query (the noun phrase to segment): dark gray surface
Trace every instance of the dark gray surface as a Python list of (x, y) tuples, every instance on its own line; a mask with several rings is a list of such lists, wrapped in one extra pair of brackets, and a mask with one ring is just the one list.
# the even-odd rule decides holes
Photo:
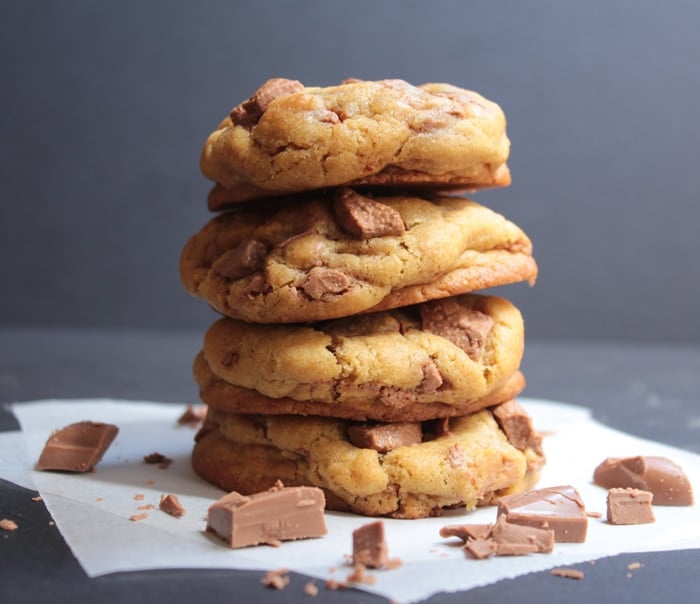
[(700, 137), (699, 2), (641, 0), (570, 2), (545, 1), (361, 0), (350, 3), (307, 1), (105, 2), (4, 2), (0, 26), (0, 179), (3, 194), (0, 203), (0, 324), (200, 328), (210, 320), (206, 307), (182, 294), (176, 267), (181, 246), (208, 219), (204, 199), (209, 186), (198, 172), (198, 156), (205, 137), (229, 109), (270, 76), (286, 76), (325, 86), (351, 76), (363, 78), (401, 77), (413, 82), (444, 81), (479, 90), (502, 105), (510, 119), (512, 187), (475, 197), (521, 225), (533, 239), (541, 273), (536, 289), (514, 288), (510, 296), (525, 312), (531, 337), (557, 339), (580, 338), (700, 342), (697, 314), (700, 206), (697, 202), (697, 150)]
[[(532, 341), (527, 348), (524, 367), (528, 380), (527, 395), (589, 406), (600, 421), (634, 434), (700, 452), (700, 409), (697, 400), (700, 347), (636, 346), (625, 344), (587, 344)], [(0, 402), (53, 397), (108, 397), (176, 402), (197, 402), (189, 367), (202, 339), (198, 332), (171, 333), (0, 329)], [(0, 481), (0, 513), (10, 510), (19, 520), (20, 530), (0, 535), (0, 566), (3, 570), (2, 601), (15, 603), (100, 601), (105, 603), (166, 601), (182, 604), (206, 597), (208, 603), (309, 601), (302, 591), (306, 578), (294, 575), (290, 587), (281, 593), (265, 590), (259, 583), (260, 573), (229, 571), (162, 571), (111, 575), (92, 580), (87, 579), (55, 528), (48, 526), (49, 517), (42, 504), (31, 501), (32, 493)], [(700, 549), (676, 552), (623, 555), (574, 566), (586, 572), (584, 581), (563, 580), (541, 572), (458, 594), (441, 594), (430, 599), (431, 603), (483, 602), (514, 603), (544, 601), (589, 604), (593, 601), (638, 602), (667, 601), (670, 593), (677, 601), (698, 602), (700, 587), (695, 576), (700, 560)], [(379, 602), (385, 600), (353, 591), (331, 592), (322, 587), (317, 602)], [(0, 430), (17, 428), (13, 418), (0, 408)], [(630, 574), (626, 564), (640, 561), (644, 566)]]

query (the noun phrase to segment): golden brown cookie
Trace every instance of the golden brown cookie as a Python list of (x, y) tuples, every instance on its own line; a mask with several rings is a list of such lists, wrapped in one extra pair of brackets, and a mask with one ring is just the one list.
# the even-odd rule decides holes
[[(220, 379), (233, 385), (252, 390), (272, 399), (284, 398), (324, 404), (331, 409), (318, 415), (357, 413), (339, 411), (344, 408), (372, 409), (399, 416), (406, 407), (425, 407), (428, 414), (431, 403), (440, 403), (461, 409), (487, 396), (518, 371), (524, 347), (524, 329), (521, 314), (510, 302), (500, 297), (469, 294), (462, 296), (441, 299), (414, 306), (311, 324), (254, 324), (229, 318), (219, 319), (205, 334), (203, 352), (210, 370)], [(203, 384), (211, 381), (199, 370)]]
[(519, 281), (535, 282), (537, 270), (530, 241), (522, 230), (499, 214), (462, 197), (443, 196), (427, 199), (412, 196), (368, 197), (347, 189), (338, 189), (332, 194), (289, 199), (284, 203), (250, 205), (215, 217), (188, 241), (181, 255), (180, 274), (187, 291), (202, 298), (222, 314), (252, 322), (277, 323), (317, 321), (412, 304)]
[(342, 185), (449, 188), (465, 190), (510, 185), (510, 174), (506, 164), (510, 144), (506, 134), (506, 119), (500, 106), (476, 93), (447, 84), (431, 83), (416, 87), (400, 80), (350, 81), (331, 87), (306, 87), (296, 81), (277, 78), (265, 83), (246, 101), (236, 106), (208, 138), (201, 155), (200, 164), (203, 174), (219, 184), (209, 197), (210, 209), (217, 210), (236, 202)]
[[(206, 424), (198, 434), (192, 457), (193, 467), (200, 476), (226, 490), (247, 494), (262, 491), (280, 479), (287, 486), (306, 485), (319, 487), (325, 491), (328, 509), (399, 518), (417, 518), (440, 514), (443, 508), (463, 506), (470, 510), (479, 504), (491, 502), (499, 493), (512, 493), (534, 486), (545, 458), (536, 438), (534, 447), (520, 449), (513, 445), (489, 409), (451, 419), (447, 426), (433, 422), (397, 428), (389, 424), (389, 434), (382, 434), (386, 426), (364, 425), (333, 418), (285, 416), (237, 415), (210, 410)], [(416, 439), (416, 427), (422, 442)]]

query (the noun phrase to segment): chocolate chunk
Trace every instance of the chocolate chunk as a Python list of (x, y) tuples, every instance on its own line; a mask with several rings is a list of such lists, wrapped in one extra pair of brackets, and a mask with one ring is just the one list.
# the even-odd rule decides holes
[(384, 534), (384, 525), (382, 521), (376, 521), (362, 526), (354, 530), (352, 535), (353, 539), (353, 565), (361, 565), (368, 568), (382, 568), (388, 563), (388, 550)]
[(652, 501), (653, 495), (650, 491), (645, 491), (629, 488), (613, 488), (609, 490), (607, 498), (607, 520), (610, 524), (623, 525), (653, 523), (655, 519), (652, 507)]
[(151, 464), (157, 464), (160, 469), (167, 469), (172, 462), (173, 464), (173, 460), (162, 454), (157, 452), (152, 453), (147, 455), (143, 457), (144, 463)]
[(233, 249), (228, 251), (217, 260), (213, 266), (213, 268), (217, 274), (227, 279), (236, 280), (256, 272), (262, 268), (267, 254), (267, 250), (264, 244), (254, 239), (247, 239)]
[(530, 525), (522, 525), (511, 522), (506, 516), (500, 515), (491, 529), (490, 537), (496, 544), (496, 555), (519, 555), (537, 552), (547, 553), (552, 551), (555, 540), (554, 531), (550, 528), (543, 528)]
[(494, 322), (490, 316), (473, 309), (462, 307), (457, 301), (450, 299), (443, 299), (421, 305), (420, 309), (423, 329), (447, 339), (466, 352), (471, 359), (476, 361), (481, 358), (486, 340), (493, 326)]
[(250, 98), (237, 106), (230, 112), (230, 117), (234, 124), (249, 129), (256, 125), (260, 118), (267, 108), (270, 102), (274, 99), (294, 93), (303, 91), (304, 87), (299, 81), (291, 80), (283, 78), (273, 78), (264, 83)]
[(348, 440), (356, 447), (375, 450), (381, 453), (385, 453), (399, 447), (422, 443), (422, 431), (421, 424), (417, 422), (403, 422), (401, 423), (390, 423), (373, 425), (363, 424), (353, 424), (348, 427)]
[(423, 378), (417, 390), (422, 394), (431, 393), (436, 393), (443, 383), (443, 378), (435, 362), (431, 360), (422, 367)]
[(456, 443), (450, 447), (447, 452), (447, 458), (449, 463), (451, 467), (455, 468), (466, 467), (466, 462), (464, 454), (461, 447)]
[(578, 569), (564, 568), (555, 568), (550, 571), (551, 575), (563, 578), (578, 580), (582, 580), (584, 577), (584, 573)]
[(36, 466), (37, 470), (53, 470), (73, 472), (84, 472), (91, 471), (100, 460), (118, 433), (117, 425), (87, 421), (82, 421), (67, 426), (53, 433), (47, 441)]
[(496, 406), (491, 410), (501, 428), (511, 443), (519, 450), (531, 449), (539, 455), (543, 455), (542, 444), (542, 438), (540, 434), (534, 430), (530, 417), (525, 411), (514, 399)]
[(176, 495), (170, 493), (161, 496), (159, 504), (159, 509), (175, 517), (182, 517), (186, 512), (185, 508), (182, 505)]
[(688, 506), (693, 504), (693, 491), (689, 480), (681, 468), (669, 459), (657, 456), (638, 456), (626, 458), (608, 458), (597, 467), (594, 472), (594, 483), (605, 488), (633, 488), (653, 493), (653, 505), (665, 505)]
[(498, 502), (498, 516), (505, 515), (507, 522), (538, 528), (551, 528), (554, 532), (554, 541), (559, 542), (585, 542), (587, 530), (587, 517), (584, 504), (577, 490), (571, 486), (558, 486), (529, 491), (500, 498)]
[(207, 411), (206, 405), (200, 405), (196, 407), (188, 405), (185, 411), (177, 420), (177, 425), (186, 425), (194, 428), (204, 421)]
[(489, 538), (490, 539), (477, 539), (469, 540), (464, 547), (464, 550), (466, 554), (475, 559), (485, 559), (490, 557), (496, 553), (496, 545), (493, 540)]
[(345, 232), (362, 239), (385, 236), (401, 236), (405, 231), (405, 226), (399, 212), (385, 204), (361, 195), (349, 188), (342, 188), (337, 190), (334, 199), (334, 210), (338, 224)]
[(233, 548), (238, 548), (262, 544), (277, 546), (283, 541), (319, 537), (327, 533), (324, 516), (325, 498), (322, 490), (315, 487), (284, 487), (280, 482), (274, 487), (266, 491), (248, 496), (233, 492), (223, 497), (209, 507), (208, 515), (207, 530), (214, 533), (224, 540)]
[(313, 267), (308, 273), (300, 287), (306, 295), (315, 300), (322, 300), (339, 295), (347, 291), (350, 287), (352, 282), (349, 276), (343, 272), (338, 270), (318, 266), (320, 267)]

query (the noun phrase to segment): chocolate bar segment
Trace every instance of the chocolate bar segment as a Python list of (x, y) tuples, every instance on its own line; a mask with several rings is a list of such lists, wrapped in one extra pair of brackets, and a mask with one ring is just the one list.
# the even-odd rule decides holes
[(355, 447), (373, 449), (381, 453), (385, 453), (398, 447), (422, 443), (422, 431), (421, 424), (417, 422), (403, 422), (372, 425), (362, 424), (356, 424), (348, 426), (348, 439)]
[(625, 458), (608, 458), (597, 467), (594, 472), (594, 483), (607, 489), (618, 488), (632, 488), (652, 492), (654, 505), (665, 505), (688, 506), (693, 505), (693, 493), (691, 485), (683, 470), (676, 464), (667, 458), (658, 456), (638, 456)]
[(320, 537), (327, 533), (324, 515), (325, 505), (325, 497), (321, 489), (314, 487), (285, 487), (279, 482), (274, 487), (266, 491), (248, 496), (233, 492), (225, 496), (210, 506), (208, 512), (207, 531), (213, 532), (225, 541), (233, 548), (239, 548), (262, 544), (279, 546), (282, 541)]
[(42, 451), (36, 466), (36, 470), (50, 470), (72, 472), (87, 472), (93, 470), (111, 444), (119, 431), (116, 425), (86, 421), (71, 424), (51, 434)]
[(533, 490), (500, 498), (498, 504), (498, 516), (505, 515), (507, 522), (537, 528), (548, 528), (554, 531), (554, 542), (584, 542), (586, 538), (588, 521), (584, 505), (579, 493), (574, 487), (566, 485)]
[(623, 525), (653, 523), (655, 519), (652, 507), (653, 494), (651, 492), (628, 488), (614, 488), (609, 490), (607, 498), (607, 519), (610, 524)]

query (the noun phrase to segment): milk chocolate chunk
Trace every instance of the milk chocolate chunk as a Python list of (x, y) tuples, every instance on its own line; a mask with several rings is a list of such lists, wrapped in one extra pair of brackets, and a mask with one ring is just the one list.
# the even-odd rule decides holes
[(477, 310), (463, 307), (454, 300), (450, 299), (443, 299), (422, 304), (420, 308), (423, 329), (445, 338), (463, 350), (473, 360), (477, 361), (481, 358), (488, 335), (493, 326), (494, 322), (490, 316)]
[(506, 516), (500, 515), (491, 529), (490, 537), (496, 545), (496, 555), (519, 555), (537, 552), (547, 553), (553, 551), (554, 541), (554, 531), (549, 528), (542, 528), (529, 525), (521, 525), (509, 521)]
[(385, 204), (359, 194), (349, 188), (342, 188), (337, 190), (334, 199), (334, 210), (337, 222), (342, 229), (351, 235), (362, 239), (385, 236), (398, 236), (404, 234), (405, 226), (399, 212)]
[(482, 540), (486, 539), (491, 535), (491, 524), (461, 524), (459, 525), (448, 525), (441, 527), (439, 533), (441, 537), (445, 538), (453, 536), (457, 537), (466, 542), (469, 540)]
[(384, 534), (384, 525), (382, 521), (376, 521), (364, 525), (353, 531), (353, 565), (361, 565), (367, 568), (382, 568), (388, 563), (388, 550)]
[(613, 488), (609, 490), (607, 498), (607, 519), (610, 524), (623, 525), (653, 523), (655, 519), (652, 507), (653, 494), (649, 491), (645, 491), (629, 488)]
[(180, 502), (178, 497), (171, 493), (161, 495), (159, 505), (159, 509), (175, 517), (181, 517), (185, 515), (186, 511)]
[(523, 451), (529, 448), (536, 452), (539, 455), (543, 455), (541, 435), (535, 431), (529, 416), (525, 411), (514, 399), (496, 406), (492, 410), (494, 416), (511, 443), (518, 449)]
[(346, 292), (351, 286), (352, 282), (349, 276), (339, 270), (319, 266), (312, 268), (306, 276), (301, 286), (301, 290), (312, 299), (317, 300), (323, 300)]
[(117, 425), (87, 421), (83, 421), (71, 424), (51, 434), (44, 447), (36, 466), (37, 470), (51, 470), (73, 472), (87, 472), (92, 470), (102, 458), (104, 454), (118, 433)]
[(225, 278), (236, 280), (256, 272), (262, 267), (267, 254), (267, 250), (264, 244), (254, 239), (249, 239), (242, 242), (235, 248), (227, 252), (217, 261), (213, 267), (217, 274)]
[(493, 540), (489, 538), (490, 539), (470, 539), (464, 547), (465, 553), (472, 558), (477, 559), (485, 559), (490, 557), (496, 553), (496, 545)]
[(577, 490), (571, 486), (557, 486), (528, 491), (500, 498), (498, 504), (498, 516), (505, 515), (507, 522), (538, 528), (548, 528), (554, 531), (554, 542), (585, 542), (588, 522), (584, 504)]
[(384, 454), (398, 447), (416, 444), (420, 444), (422, 440), (422, 433), (421, 424), (417, 422), (406, 422), (404, 423), (390, 423), (373, 425), (363, 424), (352, 424), (347, 429), (349, 442), (358, 448), (373, 449)]
[(608, 458), (597, 467), (594, 472), (594, 483), (605, 488), (633, 488), (652, 492), (654, 505), (665, 505), (688, 506), (693, 505), (693, 493), (691, 485), (683, 470), (676, 464), (667, 458), (658, 456), (638, 456), (625, 458)]
[(209, 507), (208, 513), (207, 530), (214, 533), (224, 540), (233, 548), (239, 548), (262, 544), (279, 546), (282, 541), (320, 537), (328, 533), (324, 517), (325, 497), (321, 489), (314, 487), (286, 487), (279, 483), (267, 491), (246, 496), (233, 492), (223, 497)]
[(279, 97), (294, 93), (303, 91), (304, 87), (299, 81), (282, 78), (273, 78), (264, 83), (250, 98), (237, 106), (231, 111), (230, 116), (235, 125), (239, 125), (247, 129), (251, 129), (259, 120), (271, 101)]

